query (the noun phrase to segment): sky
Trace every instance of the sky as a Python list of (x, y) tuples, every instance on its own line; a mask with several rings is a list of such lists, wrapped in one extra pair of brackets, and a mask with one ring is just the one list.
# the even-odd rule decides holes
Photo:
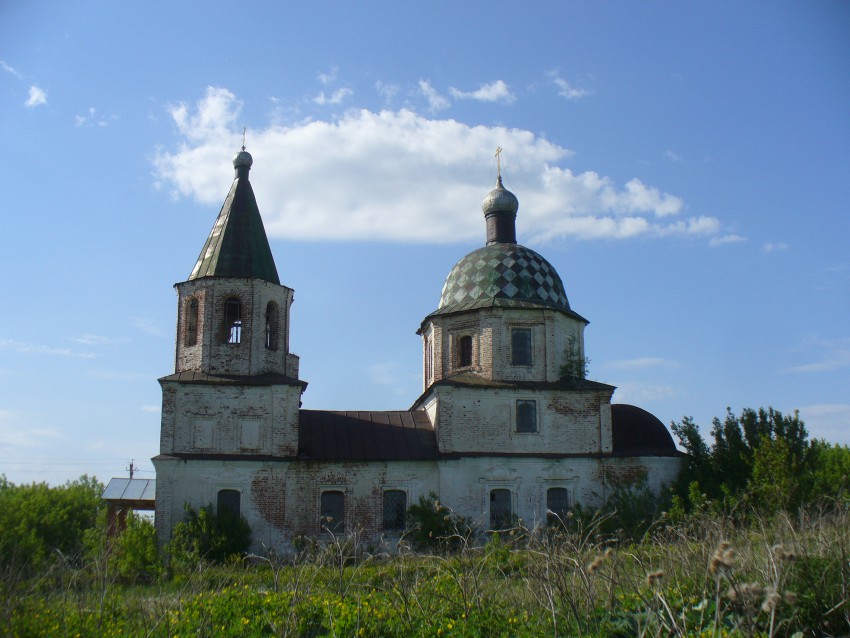
[(708, 436), (713, 418), (751, 406), (801, 413), (811, 437), (850, 445), (850, 3), (844, 2), (444, 2), (54, 2), (11, 0), (0, 4), (0, 169), (4, 195), (0, 253), (4, 290), (0, 336), (0, 473), (15, 483), (124, 476), (132, 458), (139, 477), (155, 477), (150, 459), (158, 453), (161, 392), (156, 380), (173, 372), (177, 282), (187, 279), (233, 180), (232, 157), (244, 141), (254, 160), (251, 177), (282, 283), (295, 289), (290, 349), (300, 356), (305, 409), (408, 409), (423, 390), (420, 321), (437, 307), (443, 283), (453, 264), (486, 241), (480, 202), (495, 184), (497, 146), (505, 186), (518, 196), (517, 241), (543, 254), (561, 274), (572, 309), (585, 317), (589, 378), (617, 386), (613, 401), (640, 405), (668, 424), (690, 415)]

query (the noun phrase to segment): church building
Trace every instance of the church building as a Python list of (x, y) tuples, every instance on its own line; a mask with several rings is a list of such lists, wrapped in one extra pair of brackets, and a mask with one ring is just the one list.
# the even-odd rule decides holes
[(404, 529), (406, 508), (432, 493), (457, 514), (471, 519), (482, 530), (505, 528), (518, 518), (531, 528), (577, 504), (600, 505), (617, 481), (644, 477), (656, 492), (675, 478), (681, 457), (663, 423), (637, 406), (610, 403), (615, 387), (585, 379), (584, 329), (589, 322), (570, 307), (561, 278), (547, 259), (516, 242), (517, 197), (498, 182), (482, 201), (487, 244), (463, 257), (448, 273), (437, 308), (423, 319), (416, 332), (422, 338), (423, 392), (406, 411), (344, 411), (304, 410), (299, 406), (308, 384), (299, 378), (299, 358), (289, 351), (293, 290), (281, 284), (249, 177), (253, 159), (244, 149), (234, 156), (235, 178), (214, 225), (187, 280), (175, 285), (178, 297), (175, 372), (158, 380), (163, 392), (160, 452), (153, 460), (156, 470), (156, 524), (161, 542), (167, 542), (187, 503), (196, 509), (210, 504), (243, 514), (252, 528), (252, 549), (286, 546), (295, 536), (321, 537), (360, 529), (367, 538), (396, 537)]

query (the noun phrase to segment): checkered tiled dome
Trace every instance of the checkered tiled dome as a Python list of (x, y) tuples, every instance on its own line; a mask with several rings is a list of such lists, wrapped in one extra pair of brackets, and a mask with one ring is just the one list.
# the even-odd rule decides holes
[(450, 311), (453, 307), (475, 302), (487, 301), (524, 302), (540, 306), (570, 310), (563, 283), (553, 266), (535, 251), (514, 243), (494, 243), (476, 250), (461, 259), (452, 269), (443, 288), (439, 307), (440, 311)]

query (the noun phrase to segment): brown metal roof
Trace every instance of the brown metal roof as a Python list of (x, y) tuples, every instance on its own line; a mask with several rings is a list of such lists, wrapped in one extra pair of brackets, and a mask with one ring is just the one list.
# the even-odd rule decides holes
[(620, 456), (676, 456), (680, 455), (668, 430), (659, 419), (647, 411), (635, 406), (627, 404), (612, 404), (612, 434), (613, 454)]
[(326, 461), (409, 460), (433, 460), (438, 458), (436, 439), (433, 427), (424, 411), (339, 411), (301, 410), (299, 426), (299, 457), (306, 460)]

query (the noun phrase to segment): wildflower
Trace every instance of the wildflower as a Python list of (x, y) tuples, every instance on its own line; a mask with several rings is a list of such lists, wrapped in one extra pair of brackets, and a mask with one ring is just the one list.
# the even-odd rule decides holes
[(778, 603), (781, 599), (780, 595), (772, 588), (767, 590), (767, 593), (762, 604), (761, 609), (764, 613), (769, 613), (773, 611)]
[(604, 554), (598, 556), (589, 564), (587, 568), (587, 572), (592, 574), (599, 569), (604, 561)]
[(711, 559), (709, 567), (712, 574), (716, 573), (722, 569), (727, 569), (731, 567), (735, 557), (735, 551), (730, 542), (723, 540), (725, 541), (721, 541)]
[(786, 551), (784, 547), (780, 544), (776, 544), (771, 548), (774, 558), (777, 562), (793, 562), (796, 558), (796, 554), (791, 551)]
[(659, 584), (664, 575), (664, 570), (656, 570), (647, 574), (647, 585), (652, 588), (654, 585)]

